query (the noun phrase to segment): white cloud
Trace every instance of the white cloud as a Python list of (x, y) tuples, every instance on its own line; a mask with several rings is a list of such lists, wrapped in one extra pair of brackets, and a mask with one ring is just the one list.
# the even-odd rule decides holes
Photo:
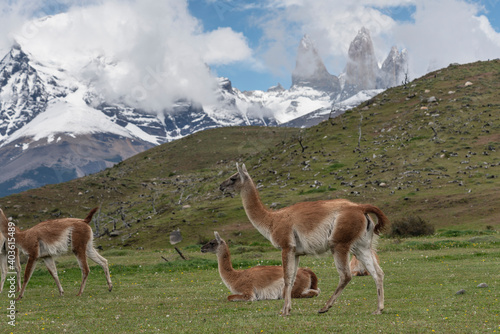
[[(216, 81), (207, 66), (252, 60), (252, 53), (244, 36), (228, 28), (219, 29), (214, 31), (204, 31), (202, 24), (188, 12), (187, 1), (171, 0), (158, 1), (154, 0), (105, 0), (81, 7), (78, 2), (66, 0), (66, 4), (74, 4), (67, 12), (50, 17), (25, 21), (24, 25), (20, 26), (23, 15), (19, 15), (18, 23), (9, 27), (16, 29), (11, 33), (25, 50), (33, 55), (37, 60), (55, 65), (78, 77), (82, 76), (109, 99), (130, 103), (134, 106), (158, 112), (181, 97), (187, 97), (201, 103), (214, 100), (213, 89)], [(11, 7), (11, 11), (18, 10)]]
[(27, 0), (22, 3), (21, 1), (12, 3), (6, 2), (4, 1), (0, 2), (0, 59), (7, 52), (13, 41), (11, 34), (12, 30), (16, 30), (23, 25), (27, 18), (26, 14), (22, 10), (24, 5), (29, 5), (31, 1)]
[[(268, 48), (262, 53), (272, 67), (273, 62), (283, 58), (283, 54), (278, 54), (282, 50), (293, 50), (288, 55), (288, 72), (292, 70), (295, 65), (295, 52), (299, 41), (304, 34), (308, 34), (315, 44), (327, 67), (335, 74), (339, 74), (344, 68), (346, 61), (346, 56), (350, 42), (353, 40), (360, 28), (364, 26), (370, 30), (372, 37), (376, 39), (386, 31), (391, 29), (395, 23), (393, 19), (377, 10), (362, 4), (339, 0), (317, 1), (289, 0), (274, 1), (275, 7), (261, 23), (268, 44)], [(388, 53), (389, 45), (383, 53)], [(373, 41), (377, 45), (377, 40)]]
[[(186, 0), (46, 0), (42, 1), (22, 0), (0, 1), (0, 56), (5, 53), (15, 37), (23, 47), (41, 61), (51, 62), (75, 76), (82, 76), (102, 92), (116, 100), (125, 99), (139, 107), (154, 110), (160, 109), (180, 96), (188, 96), (199, 102), (209, 101), (214, 97), (211, 90), (216, 81), (207, 70), (207, 65), (219, 69), (227, 65), (237, 65), (259, 72), (271, 72), (277, 76), (289, 78), (294, 67), (297, 45), (306, 32), (314, 42), (331, 73), (338, 74), (344, 70), (349, 44), (363, 25), (370, 30), (378, 60), (382, 62), (393, 45), (408, 49), (412, 69), (411, 78), (423, 75), (427, 70), (445, 66), (453, 62), (466, 62), (500, 57), (500, 35), (491, 25), (477, 1), (467, 0), (365, 0), (355, 1), (333, 0), (274, 0), (247, 2), (221, 0), (232, 10), (232, 14), (248, 12), (252, 13), (252, 23), (261, 27), (263, 34), (259, 41), (252, 41), (256, 48), (252, 51), (244, 34), (225, 27), (206, 32), (201, 22), (190, 14)], [(61, 6), (66, 13), (42, 20), (32, 19), (50, 14), (45, 12), (47, 3), (51, 4), (55, 13)], [(410, 19), (400, 20), (397, 10), (410, 7), (414, 14)]]
[(207, 63), (215, 65), (226, 64), (251, 58), (252, 54), (251, 51), (247, 45), (247, 41), (242, 33), (236, 33), (229, 28), (220, 28), (206, 34), (201, 38), (202, 48), (202, 57)]
[[(263, 18), (260, 25), (264, 31), (265, 46), (261, 53), (261, 57), (266, 60), (269, 67), (276, 67), (275, 63), (286, 63), (290, 72), (295, 64), (295, 50), (302, 35), (307, 33), (315, 43), (328, 69), (334, 74), (340, 74), (344, 69), (348, 47), (358, 31), (363, 26), (369, 29), (373, 40), (376, 54), (379, 62), (383, 61), (393, 45), (408, 49), (413, 77), (425, 74), (428, 70), (446, 66), (453, 62), (463, 63), (500, 57), (500, 34), (495, 31), (486, 17), (479, 14), (483, 8), (476, 2), (461, 0), (364, 0), (353, 2), (341, 0), (320, 0), (316, 1), (298, 0), (274, 0), (269, 2), (271, 6), (271, 12)], [(413, 17), (401, 21), (397, 14), (402, 7), (414, 9)]]
[(410, 56), (410, 65), (415, 77), (422, 75), (430, 70), (434, 70), (448, 65), (453, 62), (464, 63), (495, 58), (500, 55), (499, 34), (494, 31), (486, 18), (478, 15), (480, 7), (476, 4), (457, 0), (448, 0), (438, 1), (426, 0), (416, 2), (416, 10), (414, 14), (414, 22), (398, 25), (393, 32), (394, 41), (408, 48)]

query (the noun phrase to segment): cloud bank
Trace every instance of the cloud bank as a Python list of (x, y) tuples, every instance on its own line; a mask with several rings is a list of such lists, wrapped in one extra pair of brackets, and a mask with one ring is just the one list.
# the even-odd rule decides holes
[[(266, 76), (270, 73), (281, 82), (289, 82), (294, 67), (298, 43), (305, 33), (315, 44), (330, 73), (338, 75), (345, 70), (348, 46), (362, 26), (370, 30), (378, 62), (382, 63), (392, 46), (409, 49), (410, 80), (454, 62), (463, 63), (500, 57), (500, 34), (493, 28), (485, 14), (485, 8), (479, 0), (363, 0), (355, 1), (333, 0), (275, 0), (257, 1), (229, 0), (204, 0), (214, 8), (225, 11), (218, 21), (222, 27), (206, 30), (201, 21), (190, 14), (188, 0), (48, 0), (41, 1), (23, 0), (0, 1), (0, 53), (4, 55), (14, 40), (39, 60), (62, 68), (69, 74), (83, 79), (109, 101), (124, 102), (133, 106), (153, 111), (162, 110), (180, 97), (186, 97), (200, 103), (212, 103), (214, 98), (215, 74), (209, 71), (209, 66), (223, 73), (226, 68), (231, 80), (241, 74), (240, 82), (259, 81), (256, 76)], [(239, 19), (239, 31), (245, 31), (244, 24), (248, 24), (263, 33), (259, 37), (248, 36), (224, 26)], [(244, 89), (268, 89), (248, 84)], [(484, 5), (491, 5), (491, 0), (483, 0)]]
[(370, 32), (373, 40), (378, 61), (383, 62), (391, 47), (405, 48), (409, 50), (411, 77), (414, 78), (454, 62), (463, 63), (496, 58), (500, 57), (500, 33), (494, 30), (484, 12), (483, 6), (478, 2), (459, 0), (362, 0), (354, 2), (339, 0), (310, 1), (306, 0), (275, 0), (268, 2), (267, 11), (259, 23), (264, 33), (263, 39), (266, 44), (260, 55), (269, 67), (278, 70), (277, 64), (281, 57), (287, 59), (280, 64), (287, 63), (287, 71), (291, 71), (295, 65), (294, 60), (295, 50), (302, 35), (308, 34), (315, 43), (329, 70), (334, 74), (339, 74), (344, 70), (348, 46), (362, 26), (366, 27)]
[(227, 27), (205, 32), (202, 24), (188, 12), (187, 1), (171, 0), (116, 0), (88, 2), (83, 7), (79, 1), (58, 2), (57, 5), (66, 7), (64, 13), (26, 21), (28, 17), (36, 16), (38, 8), (20, 9), (29, 1), (21, 0), (1, 9), (0, 23), (7, 15), (12, 19), (7, 23), (2, 23), (0, 30), (8, 32), (9, 39), (0, 41), (0, 49), (15, 40), (38, 61), (59, 67), (71, 75), (83, 79), (109, 101), (122, 102), (146, 110), (159, 112), (180, 98), (189, 98), (199, 103), (211, 103), (214, 98), (213, 90), (216, 84), (214, 76), (210, 73), (209, 66), (252, 60), (252, 52), (244, 36)]

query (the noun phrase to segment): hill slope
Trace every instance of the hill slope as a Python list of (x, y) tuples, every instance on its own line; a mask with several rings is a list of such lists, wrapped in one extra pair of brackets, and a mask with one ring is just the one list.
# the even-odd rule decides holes
[(104, 247), (119, 246), (158, 248), (169, 247), (169, 233), (179, 227), (184, 237), (183, 246), (211, 238), (213, 229), (221, 231), (235, 242), (245, 243), (264, 240), (247, 220), (239, 197), (224, 197), (217, 186), (235, 171), (235, 161), (244, 162), (260, 188), (262, 199), (268, 206), (281, 207), (300, 201), (334, 198), (347, 198), (357, 202), (368, 202), (379, 206), (393, 221), (409, 215), (419, 215), (439, 228), (483, 229), (489, 226), (498, 229), (498, 220), (500, 145), (500, 60), (444, 68), (403, 86), (392, 88), (338, 117), (308, 129), (244, 127), (216, 129), (195, 134), (177, 141), (153, 148), (102, 172), (59, 185), (47, 186), (0, 199), (0, 206), (22, 226), (29, 226), (44, 219), (61, 215), (84, 216), (90, 208), (101, 204), (96, 242)]

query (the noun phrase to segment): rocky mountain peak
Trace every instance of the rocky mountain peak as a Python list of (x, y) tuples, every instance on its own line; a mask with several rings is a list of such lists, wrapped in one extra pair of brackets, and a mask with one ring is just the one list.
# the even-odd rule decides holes
[(387, 57), (383, 63), (381, 68), (380, 75), (380, 80), (379, 85), (386, 88), (395, 86), (400, 84), (404, 79), (405, 75), (408, 71), (408, 54), (406, 49), (404, 49), (400, 52), (396, 46), (393, 46)]
[(373, 89), (377, 88), (378, 65), (376, 59), (373, 44), (368, 30), (363, 27), (351, 43), (348, 52), (348, 59), (346, 67), (346, 88), (352, 90), (356, 91)]
[(275, 86), (271, 86), (273, 87), (268, 88), (267, 92), (281, 92), (285, 91), (284, 87), (280, 84), (282, 83), (279, 83)]
[(15, 44), (4, 58), (0, 62), (0, 145), (2, 140), (31, 120), (42, 110), (46, 107), (47, 98), (43, 83), (35, 69), (30, 64), (28, 55), (24, 53), (19, 45)]
[(337, 94), (340, 90), (340, 84), (338, 78), (328, 72), (312, 41), (308, 35), (304, 35), (299, 44), (297, 51), (296, 66), (292, 73), (292, 87), (296, 86), (309, 87), (322, 91)]
[(32, 72), (32, 69), (29, 65), (29, 59), (27, 55), (23, 52), (19, 44), (16, 43), (5, 56), (0, 62), (0, 87), (2, 87), (7, 83), (11, 76), (20, 71), (27, 71)]

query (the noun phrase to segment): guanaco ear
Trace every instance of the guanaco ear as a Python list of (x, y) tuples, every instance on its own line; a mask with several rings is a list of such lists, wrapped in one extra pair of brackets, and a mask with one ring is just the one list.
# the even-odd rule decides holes
[(246, 168), (245, 164), (242, 164), (242, 171), (246, 174), (248, 174), (248, 172)]
[(220, 244), (222, 243), (222, 240), (219, 235), (217, 231), (214, 231), (214, 234), (216, 239), (219, 245)]
[(244, 182), (244, 176), (243, 172), (238, 163), (236, 163), (236, 167), (237, 167), (238, 174), (240, 177), (241, 182)]
[(241, 182), (244, 182), (247, 177), (249, 177), (248, 172), (246, 168), (245, 164), (242, 164), (241, 169), (238, 163), (236, 163), (237, 168), (239, 176), (240, 176)]

